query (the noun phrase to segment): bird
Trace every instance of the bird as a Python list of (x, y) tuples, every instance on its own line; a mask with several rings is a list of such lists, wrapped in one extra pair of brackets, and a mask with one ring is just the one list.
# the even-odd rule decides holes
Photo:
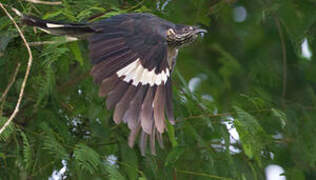
[(146, 153), (147, 146), (150, 146), (151, 154), (156, 154), (155, 144), (157, 140), (161, 148), (163, 148), (162, 135), (166, 129), (166, 119), (174, 126), (175, 121), (172, 98), (172, 79), (171, 75), (174, 69), (179, 49), (194, 42), (198, 38), (208, 31), (197, 26), (178, 24), (170, 22), (150, 13), (130, 13), (117, 15), (91, 23), (70, 23), (48, 20), (44, 20), (34, 16), (23, 14), (14, 8), (13, 10), (20, 16), (22, 24), (35, 27), (49, 34), (65, 36), (75, 39), (84, 39), (88, 41), (89, 55), (91, 62), (93, 66), (90, 73), (93, 78), (95, 83), (99, 86), (99, 97), (106, 97), (106, 108), (113, 111), (113, 119), (116, 124), (123, 122), (126, 123), (130, 131), (128, 139), (128, 145), (132, 148), (139, 137), (139, 148), (143, 157)]

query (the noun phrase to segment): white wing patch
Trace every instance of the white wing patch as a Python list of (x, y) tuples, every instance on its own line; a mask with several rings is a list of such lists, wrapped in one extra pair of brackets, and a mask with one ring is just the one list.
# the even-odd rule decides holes
[(169, 69), (167, 68), (160, 73), (158, 74), (155, 73), (155, 68), (150, 71), (147, 69), (143, 67), (139, 58), (137, 60), (133, 62), (116, 72), (119, 78), (120, 77), (125, 76), (123, 80), (126, 82), (130, 82), (132, 79), (132, 85), (136, 86), (140, 83), (143, 85), (149, 84), (151, 86), (155, 85), (159, 85), (162, 83), (166, 83), (168, 78), (170, 75)]
[(49, 28), (58, 28), (63, 27), (65, 26), (60, 24), (46, 23), (46, 26)]

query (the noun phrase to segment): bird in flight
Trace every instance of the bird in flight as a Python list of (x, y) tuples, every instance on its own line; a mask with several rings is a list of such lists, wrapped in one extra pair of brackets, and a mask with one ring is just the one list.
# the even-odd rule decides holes
[(113, 119), (116, 124), (123, 122), (127, 124), (130, 131), (128, 142), (129, 146), (133, 147), (137, 138), (139, 133), (139, 143), (141, 154), (145, 155), (148, 140), (149, 141), (152, 155), (156, 153), (155, 146), (156, 139), (162, 148), (162, 134), (166, 128), (165, 116), (171, 124), (175, 123), (173, 111), (172, 96), (172, 84), (171, 77), (176, 61), (179, 48), (192, 42), (197, 39), (199, 35), (208, 32), (196, 26), (183, 25), (170, 22), (148, 13), (134, 13), (117, 15), (106, 19), (91, 23), (66, 23), (40, 19), (36, 17), (22, 14), (16, 10), (15, 11), (21, 18), (22, 23), (30, 26), (34, 26), (50, 34), (66, 36), (79, 39), (87, 39), (89, 43), (89, 53), (93, 67), (90, 73), (95, 81), (99, 86), (99, 96), (103, 97), (106, 96), (106, 105), (107, 109), (114, 109)]

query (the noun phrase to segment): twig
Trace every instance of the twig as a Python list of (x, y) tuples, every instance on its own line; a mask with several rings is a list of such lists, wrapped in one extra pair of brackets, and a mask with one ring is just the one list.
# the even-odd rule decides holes
[(60, 5), (63, 3), (61, 1), (51, 2), (46, 1), (34, 0), (25, 0), (25, 1), (36, 4), (52, 5)]
[(29, 74), (32, 64), (33, 56), (32, 58), (32, 53), (30, 48), (21, 30), (15, 21), (3, 5), (4, 4), (0, 3), (0, 6), (12, 22), (16, 28), (25, 45), (29, 55), (27, 67), (23, 81), (21, 87), (18, 100), (16, 105), (14, 111), (9, 118), (1, 128), (0, 130), (0, 134), (3, 132), (15, 117), (19, 111), (20, 104), (23, 97), (24, 91)]
[(219, 114), (207, 114), (193, 115), (185, 118), (182, 120), (192, 119), (205, 117), (209, 117), (211, 118), (218, 117), (229, 116), (233, 113), (223, 113)]
[[(205, 117), (214, 118), (220, 117), (231, 116), (237, 113), (235, 112), (228, 112), (226, 113), (212, 114), (208, 114), (192, 115), (190, 116), (182, 119), (180, 120), (175, 121), (177, 122), (184, 121), (190, 119), (201, 118)], [(250, 111), (247, 113), (257, 113), (268, 112), (272, 110), (270, 109), (259, 109), (261, 110)]]
[(11, 79), (11, 80), (5, 90), (0, 99), (0, 103), (1, 101), (5, 101), (4, 100), (7, 95), (7, 94), (9, 91), (11, 87), (15, 81), (17, 75), (21, 64), (19, 63), (18, 63), (14, 73)]
[(285, 46), (283, 31), (282, 31), (279, 19), (276, 17), (274, 18), (279, 34), (281, 43), (282, 51), (282, 55), (283, 71), (283, 77), (282, 94), (282, 105), (284, 109), (285, 104), (284, 100), (285, 100), (286, 93), (287, 79), (287, 63), (286, 48), (286, 44)]
[(217, 175), (212, 175), (204, 173), (194, 172), (190, 171), (182, 170), (175, 169), (176, 172), (180, 173), (193, 175), (206, 177), (215, 179), (230, 180), (231, 180), (231, 178), (216, 176)]

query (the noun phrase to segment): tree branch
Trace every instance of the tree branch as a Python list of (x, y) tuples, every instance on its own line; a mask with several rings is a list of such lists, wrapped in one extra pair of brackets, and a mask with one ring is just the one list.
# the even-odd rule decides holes
[(25, 0), (25, 1), (36, 4), (52, 5), (60, 5), (63, 3), (61, 1), (51, 2), (46, 1), (34, 0)]
[(276, 17), (274, 18), (279, 34), (281, 43), (282, 51), (282, 55), (283, 71), (283, 77), (282, 94), (282, 105), (284, 109), (285, 103), (286, 90), (287, 82), (287, 62), (286, 49), (286, 45), (285, 45), (283, 32), (281, 28), (280, 20)]
[(15, 117), (19, 111), (20, 104), (23, 97), (24, 91), (28, 78), (32, 64), (33, 56), (32, 58), (32, 53), (30, 48), (21, 30), (13, 18), (6, 9), (3, 5), (4, 4), (0, 3), (0, 6), (12, 22), (17, 30), (25, 45), (29, 55), (27, 67), (23, 81), (21, 87), (18, 100), (16, 105), (14, 111), (9, 118), (1, 128), (0, 130), (0, 134), (8, 127), (11, 122)]
[(18, 63), (14, 73), (12, 76), (10, 81), (8, 85), (5, 90), (0, 99), (1, 104), (0, 107), (0, 116), (2, 116), (3, 108), (6, 101), (6, 98), (9, 91), (11, 87), (14, 83), (16, 79), (16, 77), (17, 75), (21, 64), (19, 63)]
[(0, 102), (5, 100), (6, 96), (7, 96), (7, 94), (9, 91), (11, 87), (15, 81), (17, 75), (21, 64), (19, 63), (18, 63), (14, 73), (12, 76), (11, 80), (5, 90), (0, 99)]
[(186, 174), (205, 177), (216, 179), (229, 180), (231, 180), (231, 178), (217, 176), (215, 175), (211, 175), (209, 174), (196, 172), (184, 170), (175, 169), (176, 172)]
[[(186, 120), (200, 118), (206, 117), (213, 118), (221, 117), (232, 116), (237, 113), (235, 112), (225, 112), (227, 113), (211, 114), (207, 114), (193, 115), (186, 117), (180, 120), (175, 121), (177, 122), (184, 121)], [(248, 111), (248, 113), (260, 113), (267, 112), (271, 111), (271, 107), (270, 109), (263, 109), (252, 111)]]

